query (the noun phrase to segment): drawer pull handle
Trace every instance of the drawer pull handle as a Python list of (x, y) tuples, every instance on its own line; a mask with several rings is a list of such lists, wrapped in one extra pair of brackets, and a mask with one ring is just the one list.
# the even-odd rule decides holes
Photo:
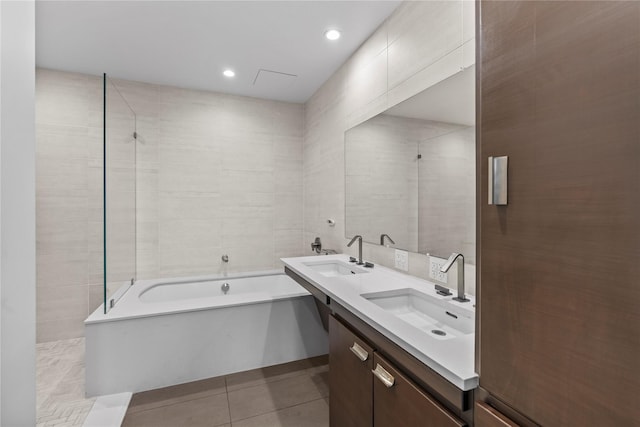
[(364, 362), (368, 359), (368, 352), (360, 346), (355, 342), (354, 342), (352, 347), (348, 347), (360, 360)]
[(394, 385), (395, 381), (394, 377), (388, 372), (379, 364), (378, 363), (376, 367), (372, 372), (387, 388), (391, 388)]

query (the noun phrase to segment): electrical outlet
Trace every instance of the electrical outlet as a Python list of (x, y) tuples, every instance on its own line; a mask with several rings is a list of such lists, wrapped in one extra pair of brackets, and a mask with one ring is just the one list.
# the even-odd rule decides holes
[(409, 271), (408, 251), (398, 250), (396, 248), (395, 253), (395, 268), (404, 271)]
[(442, 273), (440, 270), (446, 262), (446, 260), (437, 257), (429, 256), (429, 277), (439, 282), (446, 283), (448, 278), (446, 273)]

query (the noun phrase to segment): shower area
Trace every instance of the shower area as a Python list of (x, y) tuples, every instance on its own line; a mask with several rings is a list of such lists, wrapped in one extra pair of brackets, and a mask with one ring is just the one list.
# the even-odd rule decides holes
[[(177, 283), (219, 278), (267, 276), (283, 272), (279, 258), (302, 254), (301, 209), (301, 147), (302, 105), (293, 104), (110, 79), (105, 73), (101, 80), (101, 141), (100, 172), (101, 201), (100, 236), (102, 271), (101, 314), (108, 314), (139, 280), (172, 280)], [(226, 291), (232, 294), (236, 291), (226, 286)]]
[[(304, 115), (303, 105), (115, 79), (109, 77), (40, 69), (36, 73), (37, 296), (38, 418), (43, 419), (70, 410), (81, 420), (94, 402), (88, 396), (154, 388), (200, 378), (326, 353), (326, 336), (304, 294), (281, 278), (280, 258), (307, 254), (302, 228), (302, 146)], [(222, 287), (200, 279), (222, 277), (231, 284), (225, 302), (199, 292)], [(172, 290), (194, 290), (170, 301), (164, 298), (167, 281), (177, 285)], [(139, 298), (144, 289), (154, 287), (158, 291)], [(186, 369), (168, 374), (167, 366)], [(123, 379), (135, 379), (136, 383), (117, 383)], [(197, 282), (183, 287), (184, 282), (195, 278)], [(132, 341), (122, 342), (122, 333)], [(270, 287), (271, 293), (256, 292)], [(131, 354), (117, 353), (126, 348)]]
[(301, 209), (301, 146), (302, 106), (298, 105), (110, 79), (105, 73), (102, 80), (102, 218), (103, 296), (101, 304), (84, 320), (86, 387), (87, 397), (126, 392), (137, 392), (299, 360), (326, 354), (328, 349), (327, 337), (310, 294), (285, 274), (278, 258), (302, 255)]
[[(81, 74), (40, 68), (36, 72), (36, 180), (38, 419), (72, 412), (81, 420), (94, 402), (85, 397), (157, 387), (214, 375), (217, 369), (236, 371), (326, 353), (326, 338), (300, 290), (280, 278), (280, 258), (308, 254), (302, 230), (302, 149), (304, 105), (115, 79), (109, 76)], [(174, 289), (193, 291), (167, 301), (166, 283), (222, 277), (231, 285), (225, 301), (201, 294), (222, 286), (201, 280), (191, 285), (176, 284)], [(130, 385), (111, 381), (137, 377), (141, 381)], [(167, 366), (187, 368), (168, 375)], [(155, 287), (156, 291), (139, 298), (143, 289)], [(123, 343), (121, 333), (131, 337), (131, 343)], [(91, 374), (96, 387), (91, 391), (88, 379)], [(129, 349), (133, 354), (117, 353), (119, 349)], [(241, 336), (252, 341), (241, 345)], [(225, 345), (225, 335), (234, 339)], [(157, 355), (170, 356), (162, 362)]]
[(302, 226), (302, 142), (304, 115), (303, 105), (113, 79), (106, 74), (101, 81), (102, 116), (101, 121), (102, 156), (100, 188), (103, 197), (100, 237), (102, 247), (93, 246), (89, 251), (102, 256), (102, 313), (107, 313), (116, 306), (131, 285), (139, 280), (226, 275), (281, 269), (280, 258), (306, 254)]

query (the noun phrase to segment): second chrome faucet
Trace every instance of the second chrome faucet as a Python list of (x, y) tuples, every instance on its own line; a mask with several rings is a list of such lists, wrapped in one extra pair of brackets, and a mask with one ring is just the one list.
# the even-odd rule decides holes
[(464, 256), (459, 253), (453, 253), (446, 262), (441, 268), (440, 271), (443, 273), (447, 273), (453, 265), (456, 262), (457, 276), (457, 297), (453, 298), (455, 300), (461, 302), (466, 302), (471, 301), (465, 297), (464, 269)]
[(383, 246), (385, 245), (385, 237), (391, 244), (395, 244), (395, 241), (387, 234), (381, 234), (380, 237), (380, 245)]
[(362, 256), (362, 236), (360, 235), (355, 235), (352, 239), (346, 246), (351, 247), (353, 243), (358, 239), (359, 245), (358, 244), (359, 253), (358, 261), (357, 265), (364, 265), (363, 259)]

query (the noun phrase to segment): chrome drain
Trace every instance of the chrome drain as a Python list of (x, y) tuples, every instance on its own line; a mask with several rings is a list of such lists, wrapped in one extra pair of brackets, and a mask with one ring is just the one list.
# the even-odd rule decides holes
[(442, 336), (446, 336), (446, 332), (445, 332), (441, 330), (433, 329), (435, 330), (431, 330), (432, 333), (436, 335)]

